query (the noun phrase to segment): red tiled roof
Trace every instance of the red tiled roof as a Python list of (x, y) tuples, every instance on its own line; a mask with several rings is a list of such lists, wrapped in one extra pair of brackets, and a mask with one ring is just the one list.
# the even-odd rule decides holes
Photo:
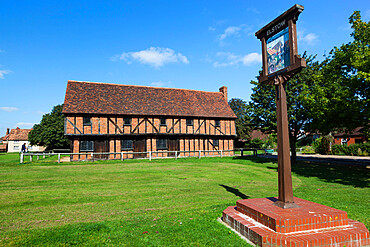
[(350, 136), (348, 137), (353, 136), (364, 136), (363, 129), (364, 131), (364, 127), (359, 127), (355, 128), (352, 132), (347, 133), (345, 132), (341, 132), (333, 134), (333, 137), (337, 137)]
[(222, 93), (218, 92), (209, 92), (192, 90), (137, 86), (102, 83), (83, 82), (75, 81), (68, 81), (63, 110), (63, 113), (105, 114), (120, 115), (181, 116), (227, 118), (237, 118), (229, 106)]
[(10, 141), (19, 140), (24, 140), (24, 141), (28, 140), (28, 136), (29, 132), (33, 129), (20, 129), (18, 126), (16, 129), (12, 129), (8, 137), (9, 142)]

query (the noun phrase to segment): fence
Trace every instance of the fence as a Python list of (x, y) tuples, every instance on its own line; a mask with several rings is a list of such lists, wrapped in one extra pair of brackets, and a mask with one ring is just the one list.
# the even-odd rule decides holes
[[(58, 163), (62, 162), (62, 156), (82, 155), (87, 158), (83, 160), (95, 161), (93, 160), (102, 160), (101, 156), (105, 156), (108, 157), (103, 159), (107, 159), (113, 155), (114, 157), (119, 156), (119, 160), (130, 159), (135, 158), (135, 155), (145, 155), (145, 157), (141, 157), (141, 159), (149, 159), (149, 160), (161, 158), (175, 158), (198, 157), (199, 159), (203, 157), (215, 157), (232, 156), (235, 154), (235, 150), (214, 150), (210, 151), (201, 150), (197, 151), (158, 151), (136, 152), (115, 152), (93, 153), (20, 153), (20, 163), (23, 164), (27, 156), (28, 156), (31, 163), (36, 156), (36, 160), (40, 160), (40, 157), (44, 159), (47, 157), (57, 156)], [(167, 157), (160, 157), (159, 154), (167, 154)], [(128, 155), (132, 155), (132, 157), (128, 159)], [(117, 159), (118, 158), (112, 158)]]

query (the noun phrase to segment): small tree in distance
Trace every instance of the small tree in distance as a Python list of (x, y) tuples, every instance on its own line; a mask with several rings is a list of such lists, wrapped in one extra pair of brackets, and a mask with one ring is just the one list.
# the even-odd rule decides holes
[(59, 105), (55, 105), (50, 113), (44, 114), (40, 123), (41, 124), (35, 124), (29, 134), (28, 139), (31, 145), (39, 145), (44, 146), (48, 149), (63, 148), (69, 148), (69, 141), (64, 135), (64, 116), (62, 112), (63, 104)]

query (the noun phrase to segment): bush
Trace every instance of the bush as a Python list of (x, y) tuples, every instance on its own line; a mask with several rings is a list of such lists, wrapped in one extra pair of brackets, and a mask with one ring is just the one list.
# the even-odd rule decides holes
[(352, 144), (348, 146), (338, 145), (333, 145), (332, 148), (332, 154), (339, 155), (343, 155), (362, 156), (368, 156), (370, 152), (370, 143), (363, 143), (361, 144)]
[(315, 150), (316, 153), (322, 154), (324, 155), (329, 154), (330, 150), (330, 143), (332, 142), (333, 138), (332, 136), (328, 135), (327, 136), (321, 137), (317, 139), (313, 142), (313, 146)]
[(304, 154), (314, 154), (315, 152), (314, 148), (311, 146), (304, 146), (302, 152)]
[(256, 139), (251, 140), (247, 143), (245, 145), (246, 148), (255, 148), (262, 149), (265, 145), (265, 141), (264, 141), (260, 139), (256, 138)]

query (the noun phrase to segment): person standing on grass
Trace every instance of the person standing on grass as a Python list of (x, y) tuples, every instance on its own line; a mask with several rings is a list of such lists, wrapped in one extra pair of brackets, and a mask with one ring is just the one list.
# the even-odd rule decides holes
[(24, 153), (26, 152), (26, 143), (23, 143), (22, 145), (21, 152)]

